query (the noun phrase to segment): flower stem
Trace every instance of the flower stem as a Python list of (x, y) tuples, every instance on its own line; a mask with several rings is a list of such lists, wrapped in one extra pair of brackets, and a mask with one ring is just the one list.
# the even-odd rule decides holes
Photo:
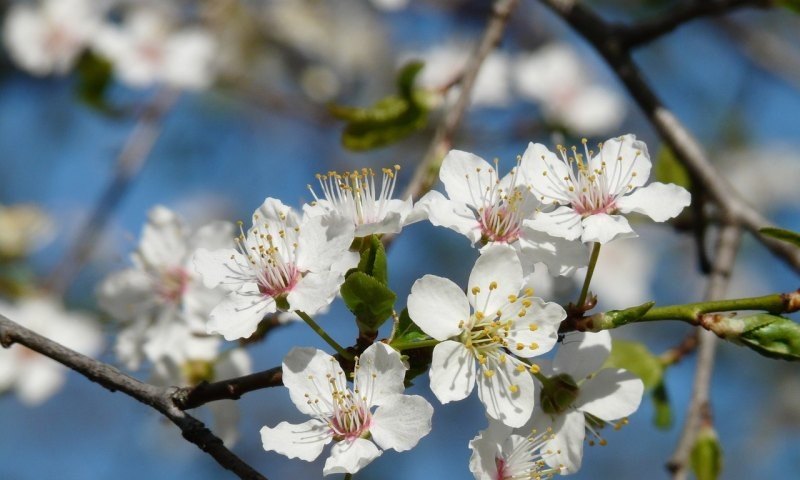
[(591, 254), (583, 286), (576, 306), (581, 309), (585, 304), (586, 299), (588, 295), (589, 288), (594, 271), (599, 255), (601, 244), (598, 242), (594, 242)]
[(427, 347), (434, 346), (440, 343), (438, 340), (432, 339), (415, 341), (399, 342), (393, 342), (389, 345), (396, 350), (401, 351)]
[(352, 360), (354, 359), (353, 355), (340, 345), (331, 337), (306, 313), (300, 310), (295, 310), (295, 313), (299, 315), (320, 337), (340, 355), (347, 360)]

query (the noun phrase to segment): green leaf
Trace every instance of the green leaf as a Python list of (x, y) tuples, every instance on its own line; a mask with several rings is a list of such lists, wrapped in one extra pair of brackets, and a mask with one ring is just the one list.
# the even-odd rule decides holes
[(381, 325), (392, 315), (396, 294), (381, 282), (363, 272), (358, 271), (349, 274), (341, 288), (341, 294), (344, 301), (350, 311), (355, 314), (361, 332), (376, 332)]
[[(398, 324), (389, 346), (398, 345), (407, 345), (431, 340), (411, 319), (406, 308), (400, 313)], [(410, 368), (406, 371), (405, 382), (406, 387), (411, 387), (413, 379), (427, 371), (430, 366), (432, 354), (432, 347), (426, 348), (410, 348), (403, 354)]]
[(779, 240), (793, 244), (795, 246), (800, 247), (800, 234), (795, 232), (783, 229), (769, 227), (771, 228), (763, 228), (758, 231), (764, 235)]
[(800, 14), (800, 0), (782, 0), (778, 2), (778, 3), (784, 7), (796, 13)]
[(385, 248), (377, 235), (372, 235), (365, 239), (361, 249), (361, 259), (358, 265), (358, 270), (376, 279), (384, 285), (388, 284), (387, 262)]
[(78, 81), (76, 85), (76, 93), (79, 99), (89, 106), (104, 113), (115, 113), (115, 108), (108, 103), (105, 95), (109, 85), (111, 84), (113, 68), (111, 62), (87, 50), (80, 58), (76, 67)]
[(411, 319), (406, 308), (401, 313), (399, 319), (398, 324), (390, 344), (406, 345), (430, 340), (432, 339), (420, 329)]
[(660, 360), (647, 349), (646, 346), (638, 342), (619, 340), (614, 340), (612, 344), (612, 351), (606, 363), (606, 367), (621, 368), (626, 369), (640, 378), (643, 382), (646, 389), (650, 389), (656, 387), (662, 380), (664, 368)]
[(704, 426), (700, 430), (690, 455), (690, 465), (698, 480), (714, 480), (718, 479), (721, 473), (723, 465), (723, 459), (722, 450), (715, 432), (711, 426)]
[(656, 385), (651, 393), (651, 397), (654, 407), (654, 411), (653, 422), (656, 427), (662, 430), (667, 430), (671, 428), (674, 420), (667, 390), (663, 381)]
[(335, 105), (328, 106), (330, 113), (335, 117), (347, 122), (342, 135), (342, 143), (345, 148), (356, 151), (363, 151), (383, 147), (396, 142), (425, 127), (428, 120), (428, 103), (423, 92), (414, 90), (414, 80), (423, 67), (423, 62), (411, 62), (401, 69), (397, 77), (397, 94), (385, 97), (368, 108), (359, 108)]
[(691, 178), (684, 166), (678, 161), (671, 149), (667, 147), (663, 147), (658, 154), (655, 166), (655, 180), (665, 183), (672, 183), (686, 188), (687, 190), (691, 188)]
[(735, 323), (742, 322), (742, 331), (738, 337), (729, 336), (725, 338), (735, 342), (737, 341), (765, 356), (772, 358), (790, 361), (800, 361), (800, 324), (784, 317), (767, 314), (758, 314), (739, 319), (732, 318), (728, 321)]

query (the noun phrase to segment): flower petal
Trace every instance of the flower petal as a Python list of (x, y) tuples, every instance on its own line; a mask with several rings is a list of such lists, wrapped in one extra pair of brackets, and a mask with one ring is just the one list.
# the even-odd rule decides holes
[(477, 208), (481, 207), (483, 203), (484, 190), (493, 184), (498, 175), (490, 173), (495, 169), (481, 157), (468, 152), (457, 150), (452, 150), (445, 156), (441, 166), (439, 176), (450, 199)]
[(234, 230), (234, 226), (230, 222), (222, 221), (215, 221), (199, 228), (189, 239), (191, 251), (200, 248), (204, 248), (214, 250), (219, 249), (228, 248), (233, 246)]
[(525, 225), (522, 230), (522, 234), (520, 238), (520, 258), (524, 266), (539, 263), (544, 263), (551, 274), (561, 276), (571, 275), (576, 269), (587, 265), (589, 256), (587, 247), (581, 242), (571, 241), (542, 232)]
[(406, 369), (398, 352), (384, 343), (376, 342), (366, 349), (359, 358), (359, 367), (355, 374), (354, 384), (359, 391), (368, 395), (369, 405), (381, 405), (389, 398), (402, 393), (405, 389), (404, 380)]
[(571, 207), (561, 206), (554, 210), (547, 212), (538, 212), (532, 219), (528, 219), (523, 221), (524, 226), (553, 236), (563, 238), (570, 241), (580, 238), (583, 232), (582, 218)]
[(329, 429), (325, 423), (316, 418), (300, 424), (291, 424), (283, 421), (273, 428), (265, 426), (261, 428), (260, 433), (264, 450), (276, 452), (289, 458), (296, 458), (310, 462), (317, 458), (326, 444), (333, 440)]
[(643, 381), (625, 369), (608, 369), (602, 370), (587, 380), (580, 386), (579, 395), (576, 401), (575, 405), (578, 410), (589, 413), (605, 421), (611, 421), (628, 416), (637, 410), (640, 404), (644, 389)]
[(138, 268), (130, 268), (113, 274), (106, 278), (97, 290), (98, 302), (101, 308), (116, 319), (122, 321), (135, 319), (145, 314), (156, 305), (156, 291), (151, 276)]
[(27, 406), (36, 406), (41, 404), (48, 399), (58, 391), (66, 381), (66, 371), (61, 365), (52, 360), (43, 358), (39, 359), (27, 361), (25, 367), (17, 376), (16, 381), (16, 392), (21, 402)]
[(545, 462), (552, 468), (560, 468), (563, 474), (575, 473), (580, 469), (582, 462), (583, 448), (585, 436), (585, 421), (583, 413), (575, 410), (569, 410), (552, 418), (544, 412), (536, 412), (538, 422), (534, 422), (538, 431), (546, 431), (548, 421), (554, 437), (542, 449), (553, 453), (544, 457)]
[(460, 343), (448, 340), (439, 344), (434, 348), (430, 370), (430, 387), (437, 398), (443, 404), (464, 399), (470, 394), (474, 387), (475, 381), (475, 361), (470, 352)]
[[(471, 272), (468, 283), (469, 300), (476, 311), (481, 311), (488, 314), (492, 314), (508, 303), (508, 296), (518, 294), (523, 284), (523, 276), (521, 264), (514, 248), (508, 245), (497, 244), (483, 250), (476, 262)], [(473, 290), (478, 287), (478, 293), (473, 295)]]
[[(555, 303), (544, 302), (541, 298), (533, 297), (526, 300), (530, 302), (527, 307), (523, 305), (523, 300), (517, 300), (514, 305), (520, 310), (515, 311), (512, 316), (517, 319), (509, 331), (508, 340), (512, 352), (519, 357), (529, 358), (547, 353), (555, 346), (558, 337), (557, 333), (561, 322), (566, 318), (566, 312), (561, 306)], [(523, 348), (517, 348), (520, 344)]]
[(533, 379), (527, 368), (518, 360), (512, 357), (507, 357), (500, 361), (490, 358), (480, 371), (478, 381), (478, 396), (486, 408), (488, 416), (512, 427), (521, 427), (530, 419), (536, 398)]
[(235, 249), (223, 249), (210, 251), (204, 248), (200, 248), (194, 253), (193, 260), (195, 271), (203, 278), (203, 283), (206, 288), (214, 288), (220, 286), (232, 291), (238, 290), (245, 281), (255, 281), (243, 273), (243, 267), (246, 267), (244, 271), (249, 271), (248, 260)]
[(473, 244), (480, 239), (480, 226), (475, 216), (475, 212), (464, 203), (447, 199), (443, 194), (437, 191), (430, 191), (423, 198), (419, 200), (415, 206), (415, 210), (423, 212), (424, 214), (434, 226), (441, 226), (452, 230), (467, 237)]
[(330, 271), (317, 273), (313, 272), (306, 273), (291, 290), (287, 296), (287, 300), (292, 310), (300, 310), (310, 315), (315, 314), (332, 303), (345, 279), (343, 274), (339, 272)]
[[(355, 232), (352, 220), (333, 214), (306, 217), (300, 228), (297, 251), (297, 266), (303, 271), (321, 272), (329, 269), (349, 248), (354, 238)], [(356, 265), (349, 265), (348, 268)]]
[(472, 452), (470, 459), (469, 467), (476, 480), (496, 480), (498, 476), (497, 465), (497, 458), (499, 454), (501, 446), (512, 432), (512, 429), (500, 422), (494, 421), (490, 419), (488, 428), (479, 432), (480, 433), (469, 442), (469, 447)]
[(248, 337), (254, 333), (258, 325), (265, 315), (276, 311), (276, 305), (274, 299), (261, 294), (254, 283), (247, 283), (238, 291), (229, 293), (222, 302), (211, 311), (206, 333), (218, 333), (223, 335), (225, 339), (229, 341)]
[(590, 160), (590, 167), (592, 171), (605, 168), (605, 175), (609, 183), (608, 188), (611, 193), (619, 193), (627, 190), (628, 186), (639, 187), (645, 184), (649, 178), (651, 167), (651, 162), (646, 144), (638, 139), (632, 134), (627, 134), (622, 136), (610, 139), (604, 142), (600, 152)]
[(521, 172), (532, 188), (532, 191), (540, 202), (544, 204), (550, 204), (554, 203), (561, 204), (569, 203), (569, 198), (564, 194), (567, 188), (562, 179), (571, 175), (568, 167), (557, 155), (541, 144), (530, 143), (523, 154), (520, 165)]
[(145, 225), (137, 253), (141, 256), (147, 265), (156, 266), (179, 266), (187, 252), (187, 241), (185, 227), (182, 221), (175, 213), (163, 206), (157, 206), (148, 211), (148, 221)]
[[(338, 363), (333, 357), (318, 349), (307, 347), (295, 347), (287, 354), (282, 363), (283, 384), (289, 391), (291, 400), (301, 412), (310, 415), (316, 415), (321, 411), (325, 413), (332, 411), (332, 395), (329, 381), (345, 381), (345, 375)], [(308, 403), (319, 401), (312, 408)]]
[(686, 190), (678, 185), (655, 182), (647, 186), (636, 190), (630, 194), (617, 200), (616, 205), (622, 213), (636, 212), (646, 215), (657, 222), (663, 222), (680, 214), (683, 209), (691, 204), (691, 194)]
[(438, 340), (442, 341), (461, 333), (460, 322), (468, 320), (470, 315), (469, 303), (462, 289), (450, 280), (432, 275), (426, 275), (414, 282), (407, 302), (407, 306), (410, 317), (425, 333)]
[(420, 439), (430, 433), (433, 408), (429, 402), (422, 397), (414, 395), (394, 395), (386, 400), (375, 412), (373, 416), (373, 423), (369, 428), (375, 442), (383, 449), (393, 449), (397, 451), (406, 451), (416, 446)]
[(352, 441), (342, 441), (335, 444), (331, 450), (331, 456), (326, 460), (323, 471), (323, 475), (327, 475), (341, 473), (356, 473), (362, 468), (370, 463), (382, 453), (373, 442), (362, 438), (358, 438)]
[(220, 400), (218, 401), (210, 402), (207, 407), (211, 412), (213, 419), (214, 431), (223, 442), (226, 447), (231, 447), (239, 440), (239, 431), (238, 426), (240, 415), (237, 401), (231, 400)]
[(583, 228), (581, 239), (584, 243), (597, 242), (601, 243), (606, 243), (617, 238), (632, 238), (638, 236), (633, 231), (625, 217), (618, 215), (596, 214), (584, 218), (582, 222)]
[(568, 374), (578, 383), (591, 374), (600, 370), (611, 352), (611, 338), (607, 330), (595, 333), (574, 333), (566, 335), (556, 354), (553, 364), (554, 371), (559, 374), (564, 373)]

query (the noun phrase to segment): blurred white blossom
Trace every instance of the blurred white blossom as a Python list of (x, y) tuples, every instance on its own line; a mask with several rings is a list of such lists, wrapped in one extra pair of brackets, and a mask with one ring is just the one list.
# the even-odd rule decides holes
[(52, 238), (54, 231), (54, 226), (50, 217), (35, 205), (24, 204), (4, 206), (0, 204), (0, 258), (15, 258), (24, 256), (45, 244)]

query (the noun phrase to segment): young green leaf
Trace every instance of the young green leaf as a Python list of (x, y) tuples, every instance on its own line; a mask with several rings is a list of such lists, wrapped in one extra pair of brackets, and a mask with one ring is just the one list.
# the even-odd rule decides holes
[(651, 397), (654, 407), (654, 411), (653, 422), (656, 427), (662, 430), (667, 430), (671, 428), (674, 420), (667, 390), (663, 381), (656, 385), (651, 393)]
[(723, 462), (722, 450), (719, 441), (715, 432), (711, 426), (703, 426), (698, 433), (698, 436), (692, 449), (690, 457), (690, 465), (698, 480), (715, 480), (719, 478), (722, 470)]
[(648, 350), (646, 346), (638, 342), (619, 340), (614, 340), (612, 344), (612, 351), (606, 363), (606, 367), (622, 368), (627, 370), (641, 378), (646, 389), (650, 389), (656, 387), (662, 380), (664, 368), (659, 359)]
[(372, 235), (364, 240), (361, 249), (361, 259), (358, 265), (357, 269), (362, 272), (376, 279), (384, 285), (388, 284), (387, 262), (385, 249), (378, 236)]
[(346, 279), (340, 290), (343, 299), (348, 308), (356, 317), (360, 330), (364, 332), (375, 332), (392, 315), (396, 295), (393, 291), (376, 279), (363, 272), (358, 271), (350, 274)]
[(793, 244), (795, 246), (800, 247), (800, 234), (795, 232), (783, 229), (777, 228), (763, 228), (759, 230), (763, 235)]

